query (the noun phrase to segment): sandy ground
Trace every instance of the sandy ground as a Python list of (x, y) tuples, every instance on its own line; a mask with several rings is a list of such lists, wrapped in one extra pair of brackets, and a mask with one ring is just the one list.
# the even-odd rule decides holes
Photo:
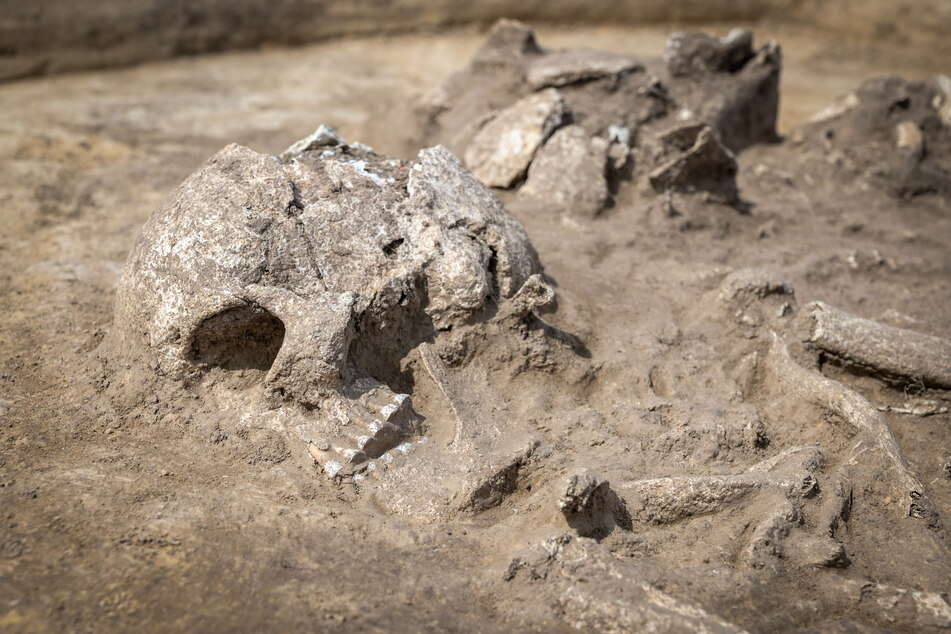
[[(0, 292), (3, 308), (0, 324), (0, 629), (7, 631), (193, 630), (490, 631), (571, 629), (555, 612), (523, 605), (499, 586), (505, 567), (498, 554), (528, 547), (538, 538), (500, 514), (518, 514), (515, 501), (491, 515), (425, 526), (369, 510), (354, 495), (233, 429), (198, 430), (157, 401), (123, 417), (104, 409), (86, 372), (92, 354), (111, 324), (113, 295), (127, 254), (141, 226), (169, 191), (211, 154), (232, 141), (275, 154), (323, 122), (386, 153), (407, 156), (409, 150), (374, 117), (425, 93), (468, 60), (484, 35), (462, 31), (414, 37), (351, 39), (298, 49), (230, 54), (0, 85)], [(565, 443), (592, 441), (589, 425), (623, 426), (647, 395), (709, 412), (723, 406), (722, 384), (696, 378), (729, 341), (697, 333), (690, 309), (732, 269), (758, 265), (776, 270), (794, 285), (801, 303), (819, 298), (854, 313), (951, 338), (951, 215), (943, 200), (899, 201), (800, 178), (816, 166), (797, 165), (776, 148), (754, 148), (741, 155), (740, 194), (754, 205), (747, 216), (716, 209), (684, 221), (621, 207), (581, 228), (517, 203), (510, 205), (527, 229), (562, 299), (551, 323), (582, 338), (600, 370), (572, 412), (536, 416), (535, 427), (565, 429)], [(744, 531), (718, 528), (716, 546), (694, 525), (682, 538), (654, 529), (620, 550), (644, 578), (743, 627), (758, 630), (840, 627), (840, 631), (915, 630), (921, 621), (876, 615), (844, 600), (839, 609), (824, 596), (871, 580), (893, 587), (938, 593), (951, 591), (946, 537), (920, 537), (870, 511), (854, 513), (850, 569), (819, 572), (798, 569), (769, 577), (735, 572), (718, 583), (716, 552)], [(774, 33), (785, 49), (780, 129), (784, 133), (867, 77), (897, 72), (916, 79), (941, 69), (897, 65), (887, 51), (849, 50), (798, 32)], [(945, 524), (951, 521), (951, 484), (943, 470), (951, 444), (949, 415), (890, 415), (898, 440)], [(539, 38), (549, 47), (589, 46), (625, 53), (658, 55), (667, 30), (540, 29)], [(791, 444), (797, 434), (838, 451), (845, 440), (788, 404), (778, 410), (758, 401), (774, 440), (767, 456)], [(671, 449), (645, 443), (642, 428), (638, 477), (717, 472), (725, 466), (702, 456), (702, 438), (675, 461)], [(910, 394), (864, 377), (851, 381), (878, 404), (899, 406)], [(621, 430), (601, 449), (594, 441), (586, 456), (611, 472), (611, 454), (639, 446)], [(649, 422), (657, 434), (696, 416), (681, 412)], [(911, 394), (947, 405), (947, 391)], [(148, 425), (150, 409), (164, 414), (160, 422)]]

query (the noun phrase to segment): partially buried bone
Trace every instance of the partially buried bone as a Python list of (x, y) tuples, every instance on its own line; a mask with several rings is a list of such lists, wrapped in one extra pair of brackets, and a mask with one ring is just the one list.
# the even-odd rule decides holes
[(884, 458), (889, 469), (887, 484), (906, 515), (920, 518), (933, 516), (930, 504), (924, 496), (924, 488), (905, 460), (888, 422), (877, 408), (861, 395), (837, 381), (827, 378), (816, 372), (808, 370), (793, 361), (783, 340), (775, 333), (767, 357), (767, 365), (773, 381), (784, 390), (837, 415), (859, 432), (859, 439), (850, 452), (849, 462), (861, 462), (865, 453), (870, 452)]
[(571, 527), (581, 536), (599, 538), (606, 536), (618, 528), (628, 530), (632, 528), (631, 520), (624, 503), (611, 488), (609, 483), (590, 469), (582, 468), (572, 471), (565, 479), (561, 496), (556, 504)]
[(909, 330), (884, 325), (852, 315), (821, 302), (814, 302), (804, 307), (802, 313), (808, 321), (808, 341), (824, 351), (860, 366), (877, 370), (884, 374), (938, 388), (951, 389), (951, 340), (925, 335)]
[(711, 195), (727, 204), (739, 204), (734, 153), (756, 142), (775, 141), (780, 53), (775, 42), (754, 49), (752, 32), (737, 29), (724, 39), (697, 34), (676, 34), (669, 40), (665, 64), (645, 62), (621, 55), (588, 50), (549, 51), (539, 47), (529, 26), (505, 19), (494, 26), (488, 40), (465, 69), (447, 78), (421, 106), (422, 128), (428, 142), (441, 142), (460, 154), (471, 171), (491, 187), (520, 188), (520, 197), (555, 211), (588, 219), (596, 217), (620, 193), (621, 183), (645, 184), (661, 193)]
[[(441, 146), (423, 150), (415, 163), (386, 158), (359, 144), (349, 144), (323, 125), (315, 133), (290, 147), (281, 160), (235, 145), (224, 148), (184, 182), (150, 218), (131, 253), (117, 293), (115, 326), (103, 350), (121, 365), (141, 367), (156, 380), (170, 380), (226, 405), (241, 404), (242, 417), (290, 434), (327, 475), (339, 479), (380, 471), (428, 440), (409, 396), (398, 389), (400, 361), (423, 341), (435, 340), (454, 326), (475, 328), (492, 314), (522, 315), (551, 300), (552, 290), (540, 279), (541, 264), (521, 225), (460, 161)], [(505, 421), (480, 418), (466, 438), (498, 438)], [(515, 443), (489, 470), (513, 465), (532, 443)]]
[[(905, 460), (888, 422), (880, 411), (864, 397), (841, 383), (805, 368), (792, 359), (784, 339), (773, 330), (794, 330), (786, 315), (796, 310), (792, 287), (770, 271), (743, 269), (731, 273), (713, 295), (719, 305), (730, 310), (729, 317), (746, 328), (745, 335), (752, 337), (764, 337), (768, 345), (765, 366), (769, 381), (784, 393), (794, 395), (837, 416), (857, 431), (857, 438), (840, 469), (880, 459), (883, 472), (880, 480), (891, 492), (906, 516), (928, 519), (930, 524), (936, 521), (936, 516), (924, 494), (924, 488)], [(821, 324), (832, 329), (812, 328), (810, 338), (841, 351), (858, 350), (862, 359), (882, 358), (890, 349), (893, 355), (902, 355), (903, 345), (915, 350), (924, 336), (858, 319), (817, 303), (809, 305), (800, 315), (808, 322)], [(928, 367), (932, 360), (926, 356), (905, 354), (905, 360), (888, 362), (891, 368)], [(862, 336), (872, 337), (874, 342), (862, 342)]]
[(650, 584), (632, 568), (617, 560), (609, 550), (594, 540), (569, 534), (562, 534), (544, 539), (512, 559), (503, 575), (501, 590), (522, 600), (527, 610), (545, 600), (571, 626), (578, 630), (614, 633), (631, 632), (684, 632), (737, 633), (741, 630), (700, 607), (677, 599)]
[(791, 497), (804, 497), (812, 495), (817, 491), (816, 475), (822, 463), (821, 454), (814, 448), (793, 447), (773, 457), (758, 463), (742, 473), (726, 475), (670, 477), (620, 483), (618, 493), (624, 500), (633, 519), (650, 523), (664, 524), (725, 510), (758, 491), (774, 490)]

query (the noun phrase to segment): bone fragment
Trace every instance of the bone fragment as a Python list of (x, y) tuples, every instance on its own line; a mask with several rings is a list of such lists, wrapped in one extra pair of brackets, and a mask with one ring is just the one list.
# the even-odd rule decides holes
[(507, 188), (524, 176), (538, 149), (563, 122), (567, 113), (565, 102), (555, 89), (550, 88), (524, 98), (499, 113), (476, 134), (464, 154), (465, 164), (479, 179), (489, 186)]
[(947, 413), (950, 409), (947, 407), (939, 406), (935, 401), (908, 402), (901, 406), (890, 406), (888, 405), (877, 407), (881, 411), (924, 417)]
[(539, 274), (534, 274), (526, 281), (512, 299), (510, 311), (514, 316), (525, 317), (552, 304), (555, 297), (554, 289), (546, 283)]
[(423, 341), (418, 348), (423, 367), (442, 393), (447, 401), (455, 419), (456, 432), (451, 447), (458, 448), (463, 442), (463, 428), (464, 424), (456, 405), (456, 401), (446, 369), (441, 359), (429, 343)]
[(859, 365), (875, 369), (890, 375), (921, 382), (927, 386), (947, 389), (951, 388), (951, 340), (931, 336), (904, 329), (887, 326), (849, 314), (820, 302), (815, 302), (806, 306), (804, 312), (811, 320), (808, 341), (828, 352)]
[(859, 432), (860, 438), (854, 447), (849, 463), (858, 464), (865, 451), (877, 452), (886, 458), (893, 468), (888, 480), (895, 498), (908, 516), (922, 518), (931, 515), (927, 509), (930, 505), (923, 495), (924, 488), (918, 478), (910, 469), (886, 419), (867, 399), (839, 382), (829, 379), (814, 371), (805, 369), (792, 360), (784, 341), (774, 333), (767, 360), (767, 367), (778, 387), (839, 416)]
[(528, 68), (526, 79), (535, 91), (550, 87), (559, 87), (609, 77), (616, 77), (622, 74), (642, 70), (644, 66), (635, 59), (595, 50), (582, 49), (578, 50), (552, 51), (545, 55), (535, 57)]
[(929, 632), (945, 631), (951, 627), (951, 597), (946, 593), (907, 589), (866, 580), (826, 577), (820, 582), (829, 607), (840, 612), (851, 611), (874, 623), (881, 625), (890, 631)]
[(527, 180), (519, 192), (520, 197), (541, 201), (553, 209), (585, 218), (593, 218), (606, 206), (609, 195), (608, 184), (605, 174), (608, 144), (603, 138), (589, 136), (585, 129), (577, 125), (569, 125), (556, 131), (538, 151), (528, 170)]
[(793, 447), (750, 468), (745, 473), (726, 475), (661, 478), (622, 483), (619, 488), (619, 492), (633, 518), (654, 523), (671, 523), (684, 519), (719, 511), (759, 490), (768, 489), (778, 490), (787, 496), (810, 496), (816, 489), (816, 481), (812, 473), (818, 469), (821, 458), (817, 450), (803, 447)]
[(938, 112), (945, 125), (951, 126), (951, 80), (948, 76), (939, 74), (932, 78), (938, 89), (938, 93), (933, 102), (933, 106)]
[(320, 125), (316, 131), (310, 135), (297, 141), (287, 148), (280, 156), (281, 160), (286, 162), (306, 151), (312, 150), (323, 147), (336, 147), (346, 145), (345, 141), (331, 128), (325, 125)]
[(925, 150), (924, 141), (924, 137), (920, 127), (915, 123), (911, 121), (905, 121), (898, 124), (895, 128), (896, 147), (920, 158)]
[(769, 558), (785, 556), (785, 542), (792, 528), (801, 521), (801, 516), (797, 509), (787, 500), (782, 500), (777, 507), (767, 515), (754, 529), (751, 540), (743, 550), (742, 555), (743, 560), (749, 565), (756, 568), (763, 568)]
[(504, 578), (506, 582), (519, 578), (525, 582), (505, 586), (509, 593), (526, 593), (526, 596), (514, 595), (527, 604), (552, 597), (552, 607), (568, 625), (579, 631), (614, 633), (631, 632), (704, 632), (710, 634), (738, 633), (744, 631), (696, 605), (681, 601), (651, 585), (633, 569), (618, 561), (610, 551), (593, 539), (564, 534), (548, 538), (512, 559)]

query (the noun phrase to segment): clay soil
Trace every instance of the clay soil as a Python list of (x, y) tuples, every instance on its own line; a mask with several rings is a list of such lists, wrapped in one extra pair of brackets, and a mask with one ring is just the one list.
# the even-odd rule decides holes
[[(835, 42), (793, 32), (775, 34), (786, 52), (779, 129), (791, 137), (779, 145), (750, 147), (738, 156), (741, 209), (717, 204), (673, 211), (627, 199), (591, 221), (569, 220), (503, 194), (502, 199), (524, 224), (558, 293), (558, 309), (543, 319), (580, 340), (590, 370), (566, 398), (536, 396), (516, 408), (523, 424), (549, 441), (523, 487), (491, 511), (427, 525), (389, 515), (291, 455), (282, 438), (248, 434), (235, 422), (166, 401), (160, 392), (126, 412), (113, 409), (89, 364), (111, 324), (115, 288), (135, 236), (161, 200), (205, 159), (232, 141), (275, 155), (323, 122), (385, 154), (411, 158), (404, 108), (465, 64), (485, 36), (467, 30), (439, 34), (343, 40), (299, 49), (232, 54), (0, 84), (0, 631), (570, 631), (573, 619), (546, 587), (506, 573), (513, 558), (546, 536), (571, 530), (555, 510), (540, 526), (518, 523), (519, 506), (577, 464), (600, 470), (613, 480), (731, 472), (798, 444), (816, 444), (833, 460), (849, 441), (842, 427), (789, 399), (746, 399), (760, 414), (769, 446), (730, 445), (740, 409), (721, 368), (704, 378), (738, 334), (703, 326), (697, 308), (731, 270), (749, 267), (769, 268), (794, 285), (799, 304), (819, 299), (862, 317), (951, 339), (951, 206), (941, 196), (894, 197), (859, 182), (840, 183), (818, 154), (797, 150), (792, 135), (799, 123), (869, 77), (894, 73), (917, 79), (945, 69), (903, 65), (899, 52), (844, 49)], [(604, 543), (619, 561), (665, 592), (749, 630), (913, 631), (942, 625), (940, 618), (871, 608), (845, 590), (873, 582), (910, 591), (951, 593), (951, 560), (945, 531), (886, 513), (893, 500), (862, 494), (859, 482), (845, 542), (851, 565), (829, 569), (778, 565), (775, 569), (743, 568), (736, 556), (752, 520), (726, 515), (695, 519), (690, 526), (648, 527)], [(884, 381), (832, 365), (823, 371), (850, 384), (880, 407), (929, 402), (932, 415), (887, 413), (899, 443), (943, 526), (951, 525), (951, 421), (949, 392)], [(660, 55), (669, 29), (539, 29), (539, 39), (548, 47), (590, 46), (630, 54)], [(518, 403), (530, 381), (557, 395), (558, 373), (493, 385), (499, 398)], [(438, 401), (433, 388), (418, 381), (417, 407)]]

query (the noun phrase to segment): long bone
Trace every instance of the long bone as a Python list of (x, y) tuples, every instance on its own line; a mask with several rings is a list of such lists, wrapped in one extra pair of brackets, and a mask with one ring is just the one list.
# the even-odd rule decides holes
[[(796, 329), (786, 318), (795, 301), (792, 287), (772, 272), (752, 269), (742, 269), (729, 274), (715, 295), (723, 307), (734, 310), (733, 319), (750, 327), (754, 336), (765, 336), (769, 345), (765, 365), (772, 384), (784, 392), (795, 395), (839, 417), (860, 433), (840, 469), (864, 462), (872, 455), (878, 455), (887, 462), (889, 488), (907, 516), (934, 520), (935, 516), (920, 481), (907, 464), (886, 418), (872, 403), (845, 385), (801, 366), (792, 359), (785, 342), (775, 331), (788, 332)], [(895, 345), (892, 355), (903, 355), (902, 345), (913, 341), (912, 348), (920, 347), (929, 337), (869, 322), (817, 303), (808, 306), (798, 317), (830, 327), (812, 338), (840, 350), (867, 350), (876, 358), (882, 358), (889, 354), (889, 345)], [(777, 296), (776, 302), (789, 298), (778, 313), (770, 313), (766, 299)], [(907, 370), (917, 364), (916, 359), (907, 354), (904, 361), (891, 363), (893, 367)], [(880, 336), (874, 344), (862, 343), (861, 336)]]
[(813, 302), (803, 308), (802, 314), (808, 321), (808, 341), (823, 350), (858, 365), (875, 369), (885, 374), (923, 383), (927, 386), (951, 389), (951, 340), (944, 339), (878, 323), (852, 315), (821, 302)]
[(792, 447), (779, 454), (754, 465), (740, 474), (658, 478), (621, 483), (617, 489), (633, 518), (652, 523), (665, 524), (719, 511), (755, 493), (766, 489), (779, 491), (785, 496), (808, 496), (816, 491), (817, 483), (814, 474), (819, 468), (823, 459), (817, 449), (805, 447)]
[(860, 438), (853, 446), (848, 462), (858, 463), (865, 452), (880, 453), (892, 466), (893, 476), (887, 480), (896, 500), (909, 517), (931, 517), (930, 504), (924, 497), (924, 488), (905, 460), (888, 422), (872, 403), (856, 392), (841, 383), (804, 368), (791, 359), (786, 345), (780, 337), (773, 332), (767, 360), (768, 370), (777, 384), (784, 390), (837, 415), (859, 432)]

